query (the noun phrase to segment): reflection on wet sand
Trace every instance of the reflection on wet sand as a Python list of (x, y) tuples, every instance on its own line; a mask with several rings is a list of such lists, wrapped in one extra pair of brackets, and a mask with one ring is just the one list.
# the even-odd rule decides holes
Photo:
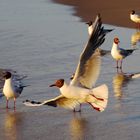
[[(124, 90), (128, 83), (133, 80), (136, 79), (140, 78), (140, 72), (131, 74), (129, 74), (121, 72), (119, 73), (118, 71), (113, 78), (113, 82), (112, 80), (113, 86), (114, 96), (115, 96), (118, 102), (117, 103), (115, 106), (116, 106), (116, 109), (122, 110), (123, 105), (122, 103), (122, 99), (126, 98), (125, 97), (124, 94), (125, 90)], [(119, 113), (121, 113), (120, 110)]]
[(121, 88), (125, 87), (132, 78), (132, 75), (134, 74), (127, 74), (121, 73), (117, 73), (113, 78), (113, 88), (115, 96), (117, 99), (121, 99), (123, 96), (123, 89)]
[(131, 39), (131, 43), (133, 48), (135, 48), (138, 42), (139, 44), (140, 40), (140, 31), (136, 31), (136, 32), (132, 34)]
[(79, 115), (79, 116), (74, 115), (74, 116), (70, 122), (69, 126), (70, 124), (70, 131), (72, 138), (72, 140), (85, 140), (86, 139), (87, 125), (87, 121)]
[(117, 72), (115, 76), (113, 78), (113, 82), (112, 80), (113, 86), (113, 88), (115, 96), (117, 99), (121, 99), (123, 96), (123, 87), (126, 87), (129, 82), (134, 79), (140, 78), (140, 72), (135, 73), (131, 74), (133, 73), (130, 74), (124, 73), (121, 71), (120, 73), (117, 69)]
[(6, 115), (5, 118), (4, 124), (5, 138), (8, 140), (8, 139), (11, 140), (17, 140), (21, 138), (19, 136), (18, 133), (20, 130), (18, 130), (19, 128), (20, 126), (21, 128), (22, 119), (22, 115), (20, 113), (12, 112), (8, 112), (4, 115)]

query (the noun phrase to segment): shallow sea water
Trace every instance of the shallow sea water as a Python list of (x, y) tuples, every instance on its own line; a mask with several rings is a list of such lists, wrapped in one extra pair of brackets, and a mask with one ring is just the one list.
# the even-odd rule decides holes
[[(78, 17), (72, 16), (73, 8), (66, 6), (53, 3), (47, 0), (26, 0), (22, 1), (16, 0), (11, 1), (7, 0), (0, 0), (0, 68), (7, 69), (11, 69), (16, 71), (20, 74), (28, 75), (28, 78), (24, 82), (32, 86), (25, 88), (21, 96), (17, 100), (17, 107), (15, 112), (13, 108), (13, 102), (11, 99), (10, 104), (11, 108), (8, 110), (5, 109), (5, 98), (0, 98), (0, 138), (3, 140), (23, 140), (27, 139), (32, 140), (100, 140), (116, 140), (120, 139), (127, 140), (136, 140), (140, 139), (139, 133), (140, 127), (140, 86), (139, 88), (140, 78), (132, 79), (127, 77), (127, 75), (140, 72), (140, 50), (136, 50), (133, 54), (124, 60), (124, 64), (123, 71), (125, 75), (118, 74), (115, 67), (115, 62), (110, 55), (102, 57), (102, 61), (101, 72), (96, 84), (96, 86), (105, 83), (109, 86), (109, 101), (107, 109), (104, 112), (100, 113), (94, 110), (88, 105), (83, 105), (83, 109), (81, 113), (72, 114), (74, 113), (70, 110), (66, 110), (62, 108), (55, 108), (46, 106), (34, 108), (35, 107), (27, 107), (22, 104), (22, 100), (31, 99), (41, 101), (52, 98), (60, 94), (57, 88), (48, 88), (57, 78), (64, 78), (69, 83), (69, 78), (74, 71), (77, 64), (79, 56), (88, 39), (87, 27)], [(106, 40), (101, 48), (109, 50), (112, 46), (113, 37), (118, 36), (120, 39), (120, 47), (127, 48), (132, 48), (131, 40), (132, 36), (138, 32), (134, 29), (122, 28), (109, 25), (103, 25), (107, 28), (114, 28), (115, 30), (106, 36)], [(134, 47), (140, 48), (138, 41)]]

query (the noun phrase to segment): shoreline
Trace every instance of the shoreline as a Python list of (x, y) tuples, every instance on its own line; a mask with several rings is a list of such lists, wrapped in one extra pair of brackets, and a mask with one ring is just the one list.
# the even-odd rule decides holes
[[(73, 6), (74, 10), (74, 14), (72, 14), (81, 18), (81, 22), (86, 22), (90, 20), (93, 20), (98, 13), (100, 13), (102, 18), (102, 20), (104, 24), (108, 24), (122, 27), (135, 28), (136, 25), (130, 20), (130, 16), (129, 15), (131, 11), (132, 10), (136, 10), (134, 11), (138, 12), (140, 11), (139, 2), (138, 0), (134, 0), (122, 1), (121, 0), (117, 1), (108, 0), (106, 4), (103, 0), (99, 0), (91, 1), (93, 0), (88, 0), (88, 2), (83, 0), (79, 1), (71, 0), (64, 1), (66, 0), (52, 0), (52, 2), (53, 2), (65, 5), (72, 6)], [(104, 4), (101, 4), (102, 3)]]

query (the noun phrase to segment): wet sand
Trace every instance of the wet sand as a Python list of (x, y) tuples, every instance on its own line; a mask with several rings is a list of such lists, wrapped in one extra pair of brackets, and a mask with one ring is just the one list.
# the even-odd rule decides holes
[(102, 0), (82, 0), (79, 1), (75, 0), (52, 0), (55, 2), (67, 5), (70, 5), (74, 7), (74, 15), (81, 17), (81, 20), (85, 22), (86, 21), (93, 20), (97, 13), (100, 13), (102, 17), (103, 21), (103, 23), (119, 26), (133, 28), (135, 27), (135, 24), (130, 20), (129, 15), (130, 11), (133, 10), (140, 12), (140, 1), (138, 0), (106, 0), (108, 1)]

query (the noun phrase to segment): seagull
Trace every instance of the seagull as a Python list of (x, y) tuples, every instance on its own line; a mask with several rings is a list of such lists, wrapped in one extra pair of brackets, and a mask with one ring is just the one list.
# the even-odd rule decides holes
[(14, 76), (12, 76), (11, 72), (5, 72), (3, 76), (5, 80), (3, 88), (3, 93), (6, 98), (6, 106), (7, 110), (9, 107), (8, 105), (9, 99), (12, 99), (13, 97), (14, 101), (14, 110), (16, 107), (16, 98), (18, 98), (23, 90), (23, 88), (28, 86), (29, 85), (23, 86), (25, 85), (22, 85), (21, 81), (16, 81), (14, 80)]
[(95, 87), (95, 83), (98, 78), (100, 71), (100, 67), (101, 63), (100, 54), (97, 48), (101, 46), (105, 40), (105, 35), (104, 28), (102, 25), (101, 19), (99, 15), (98, 14), (95, 20), (93, 31), (85, 47), (80, 56), (78, 65), (73, 76), (73, 78), (69, 84), (63, 79), (57, 79), (55, 83), (50, 85), (50, 87), (58, 87), (61, 94), (55, 98), (41, 102), (27, 100), (23, 102), (26, 106), (36, 106), (47, 105), (55, 107), (60, 106), (66, 108), (73, 109), (75, 112), (75, 107), (80, 104), (80, 110), (78, 111), (81, 111), (81, 104), (86, 103), (90, 105), (94, 109), (101, 112), (104, 111), (107, 105), (108, 99), (108, 88), (106, 84), (101, 85), (97, 87), (93, 88), (94, 85)]
[[(94, 28), (94, 23), (95, 25), (96, 21), (95, 22), (91, 21), (89, 21), (85, 23), (88, 24), (88, 34), (91, 35)], [(105, 54), (110, 54), (110, 50), (105, 50), (98, 48), (101, 55), (102, 56), (107, 55)], [(103, 29), (104, 34), (106, 34), (114, 30), (115, 29)], [(100, 16), (100, 15), (99, 14), (99, 16)]]
[(137, 24), (138, 24), (138, 28), (140, 28), (140, 15), (135, 12), (135, 10), (132, 10), (130, 13), (130, 19)]
[[(89, 21), (85, 23), (88, 24), (88, 34), (91, 35), (93, 30), (94, 26), (95, 23), (93, 21)], [(106, 34), (114, 30), (115, 29), (103, 29), (103, 32)], [(95, 20), (95, 22), (96, 22), (96, 21)]]
[[(132, 49), (126, 50), (124, 49), (119, 47), (119, 42), (120, 44), (119, 38), (115, 37), (117, 38), (114, 38), (113, 44), (111, 52), (112, 57), (116, 60), (117, 64), (117, 68), (123, 69), (122, 68), (122, 62), (124, 58), (132, 54), (134, 50), (135, 50), (137, 49)], [(121, 64), (120, 62), (120, 68), (118, 64), (120, 60)]]

